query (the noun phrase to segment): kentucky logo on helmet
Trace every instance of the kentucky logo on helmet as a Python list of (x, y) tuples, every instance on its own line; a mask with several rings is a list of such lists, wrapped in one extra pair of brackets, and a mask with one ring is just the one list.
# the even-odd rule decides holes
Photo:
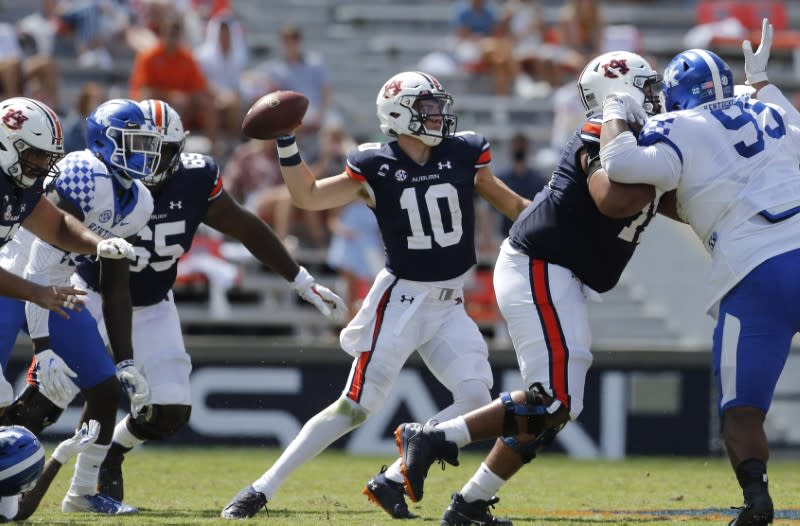
[(28, 117), (23, 114), (21, 110), (10, 108), (2, 118), (3, 123), (8, 129), (13, 130), (17, 130), (21, 129), (24, 122), (28, 120)]

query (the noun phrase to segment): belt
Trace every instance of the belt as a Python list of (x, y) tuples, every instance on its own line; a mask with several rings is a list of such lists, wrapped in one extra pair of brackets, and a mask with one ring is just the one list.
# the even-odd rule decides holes
[(439, 291), (435, 298), (441, 301), (450, 301), (459, 290), (460, 289), (446, 288), (439, 288), (438, 291)]

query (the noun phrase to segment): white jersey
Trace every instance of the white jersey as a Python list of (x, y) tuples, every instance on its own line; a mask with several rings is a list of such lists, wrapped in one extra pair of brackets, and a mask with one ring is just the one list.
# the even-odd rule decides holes
[(711, 292), (709, 311), (714, 314), (719, 301), (732, 287), (759, 264), (774, 256), (799, 248), (800, 210), (800, 129), (783, 106), (741, 96), (708, 103), (697, 108), (658, 115), (649, 120), (639, 136), (640, 151), (650, 160), (647, 164), (638, 164), (637, 158), (628, 158), (629, 164), (637, 166), (638, 175), (633, 176), (633, 168), (621, 177), (619, 167), (606, 167), (610, 178), (619, 182), (640, 182), (654, 184), (664, 191), (676, 190), (678, 213), (695, 231), (712, 257), (709, 281)]
[[(102, 238), (118, 237), (127, 238), (137, 234), (147, 223), (153, 210), (153, 199), (146, 187), (139, 181), (133, 181), (131, 188), (118, 197), (119, 184), (114, 182), (105, 165), (88, 150), (70, 153), (58, 163), (60, 173), (53, 185), (61, 199), (69, 203), (83, 214), (83, 224)], [(16, 253), (14, 260), (14, 272), (18, 274), (20, 268), (24, 269), (24, 277), (40, 284), (69, 286), (76, 261), (87, 256), (76, 254), (67, 254), (28, 233), (17, 237), (20, 243), (8, 244)], [(31, 337), (39, 337), (47, 334), (47, 311), (30, 303), (26, 309)]]

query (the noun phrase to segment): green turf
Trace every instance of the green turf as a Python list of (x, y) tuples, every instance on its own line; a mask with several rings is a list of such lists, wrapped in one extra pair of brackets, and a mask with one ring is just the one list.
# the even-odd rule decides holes
[[(726, 524), (727, 507), (740, 504), (739, 488), (725, 459), (639, 458), (618, 462), (578, 461), (556, 455), (546, 455), (524, 468), (501, 492), (495, 514), (512, 518), (515, 524), (567, 525), (572, 524)], [(220, 510), (236, 492), (262, 474), (279, 452), (274, 449), (242, 448), (150, 448), (129, 455), (124, 465), (127, 502), (141, 508), (142, 514), (123, 518), (106, 518), (94, 515), (60, 513), (60, 503), (71, 476), (73, 464), (64, 467), (30, 524), (125, 524), (136, 525), (237, 524), (218, 518)], [(358, 457), (332, 451), (312, 460), (289, 478), (269, 506), (248, 524), (292, 525), (303, 524), (369, 525), (393, 522), (382, 510), (370, 504), (360, 492), (368, 478), (391, 458)], [(458, 491), (480, 463), (482, 456), (462, 454), (460, 467), (442, 471), (432, 466), (425, 489), (425, 500), (410, 507), (421, 518), (394, 524), (437, 524), (452, 492)], [(770, 462), (771, 490), (777, 508), (784, 511), (777, 524), (800, 524), (800, 460), (778, 461)], [(662, 515), (665, 510), (684, 510), (673, 516)]]

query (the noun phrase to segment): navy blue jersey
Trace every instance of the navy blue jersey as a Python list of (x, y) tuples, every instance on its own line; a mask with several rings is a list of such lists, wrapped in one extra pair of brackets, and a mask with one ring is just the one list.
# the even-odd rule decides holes
[[(163, 300), (171, 289), (176, 279), (178, 258), (190, 249), (196, 230), (205, 217), (209, 206), (223, 191), (221, 179), (216, 161), (211, 157), (198, 154), (182, 154), (179, 166), (175, 173), (171, 174), (157, 191), (153, 193), (154, 209), (147, 226), (139, 232), (133, 242), (138, 257), (136, 263), (131, 265), (130, 283), (133, 306), (148, 306)], [(78, 272), (91, 288), (98, 289), (98, 265), (84, 263), (78, 266)]]
[(20, 226), (31, 213), (42, 197), (42, 188), (43, 178), (29, 188), (22, 188), (17, 186), (10, 177), (1, 172), (0, 174), (0, 246), (5, 245), (14, 235)]
[(639, 241), (640, 236), (656, 211), (655, 201), (640, 213), (625, 219), (612, 219), (602, 214), (597, 208), (589, 192), (587, 175), (581, 167), (580, 153), (585, 148), (591, 161), (599, 157), (599, 137), (601, 121), (596, 118), (588, 121), (579, 128), (565, 148), (548, 184), (514, 222), (509, 234), (509, 240), (512, 246), (532, 257), (568, 268), (587, 285), (598, 292), (606, 292), (615, 286)]
[(363, 183), (375, 204), (373, 211), (376, 216), (386, 250), (386, 269), (401, 278), (417, 281), (441, 281), (454, 278), (464, 273), (476, 263), (474, 240), (474, 183), (477, 170), (491, 162), (491, 152), (488, 141), (482, 136), (467, 131), (445, 140), (433, 149), (425, 165), (419, 165), (407, 156), (395, 142), (361, 144), (348, 155), (346, 171), (354, 179)]

